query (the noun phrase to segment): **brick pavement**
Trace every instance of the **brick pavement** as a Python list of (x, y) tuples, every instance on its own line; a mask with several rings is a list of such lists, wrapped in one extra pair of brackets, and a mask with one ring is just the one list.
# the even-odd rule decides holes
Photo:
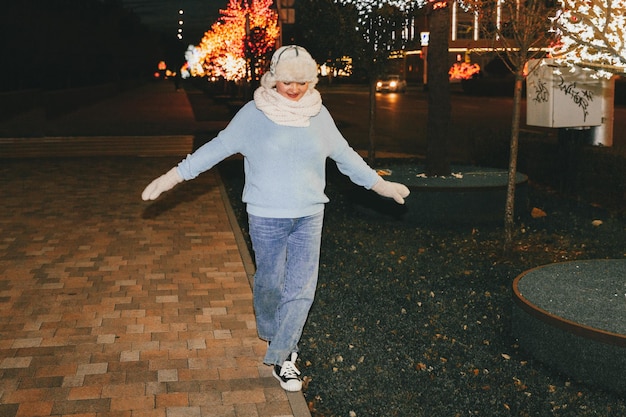
[(285, 393), (262, 362), (266, 344), (257, 338), (252, 303), (249, 254), (240, 241), (217, 170), (181, 185), (154, 203), (141, 202), (140, 192), (149, 181), (179, 161), (179, 156), (142, 158), (130, 156), (78, 158), (4, 159), (0, 165), (0, 408), (1, 417), (71, 416), (92, 417), (257, 417), (309, 416), (302, 393)]

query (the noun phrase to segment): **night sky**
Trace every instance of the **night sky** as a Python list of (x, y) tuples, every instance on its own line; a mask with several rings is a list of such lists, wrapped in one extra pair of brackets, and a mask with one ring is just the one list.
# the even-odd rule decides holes
[(124, 5), (132, 10), (141, 17), (142, 22), (149, 26), (164, 32), (171, 32), (172, 36), (176, 36), (179, 16), (178, 10), (183, 9), (185, 13), (182, 17), (184, 22), (183, 29), (184, 41), (191, 43), (198, 43), (203, 33), (207, 31), (211, 26), (219, 17), (219, 10), (227, 8), (228, 0), (123, 0)]

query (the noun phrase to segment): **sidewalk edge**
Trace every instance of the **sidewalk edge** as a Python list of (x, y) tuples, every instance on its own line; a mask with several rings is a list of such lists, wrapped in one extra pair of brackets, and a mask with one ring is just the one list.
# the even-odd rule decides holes
[[(251, 288), (253, 288), (253, 281), (255, 269), (254, 264), (233, 209), (220, 174), (218, 169), (213, 169), (218, 179), (219, 188), (223, 203), (225, 207), (228, 218), (236, 240), (239, 251)], [(286, 392), (289, 403), (294, 417), (311, 417), (311, 415), (302, 392)]]

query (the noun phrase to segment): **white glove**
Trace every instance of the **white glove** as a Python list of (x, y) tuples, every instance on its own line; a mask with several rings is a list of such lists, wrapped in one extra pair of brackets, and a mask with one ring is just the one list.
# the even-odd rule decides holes
[(378, 194), (384, 197), (392, 198), (399, 204), (405, 204), (404, 198), (410, 194), (409, 189), (405, 185), (398, 183), (386, 181), (381, 177), (371, 189)]
[(157, 178), (150, 183), (143, 191), (141, 196), (143, 200), (154, 200), (159, 197), (160, 194), (171, 189), (179, 183), (183, 182), (183, 178), (179, 174), (176, 167), (174, 167), (165, 174)]

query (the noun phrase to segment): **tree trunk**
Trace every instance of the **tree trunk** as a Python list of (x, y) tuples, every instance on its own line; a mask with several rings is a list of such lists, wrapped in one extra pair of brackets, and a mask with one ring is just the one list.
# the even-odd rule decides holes
[(450, 25), (449, 7), (444, 7), (431, 11), (429, 25), (430, 33), (428, 49), (427, 71), (428, 102), (426, 176), (444, 176), (449, 175), (451, 171), (447, 147), (451, 110), (450, 86), (448, 73), (449, 67), (448, 49)]
[(508, 172), (507, 192), (505, 208), (504, 230), (505, 234), (504, 248), (505, 252), (510, 251), (512, 245), (514, 225), (514, 216), (515, 194), (517, 170), (517, 164), (520, 122), (522, 90), (524, 77), (522, 70), (517, 70), (515, 74), (515, 79), (513, 103), (512, 125), (510, 143), (510, 156)]
[(373, 165), (375, 161), (375, 143), (376, 133), (375, 129), (376, 119), (376, 82), (374, 77), (370, 83), (369, 102), (370, 103), (369, 110), (369, 134), (368, 163), (371, 165)]

